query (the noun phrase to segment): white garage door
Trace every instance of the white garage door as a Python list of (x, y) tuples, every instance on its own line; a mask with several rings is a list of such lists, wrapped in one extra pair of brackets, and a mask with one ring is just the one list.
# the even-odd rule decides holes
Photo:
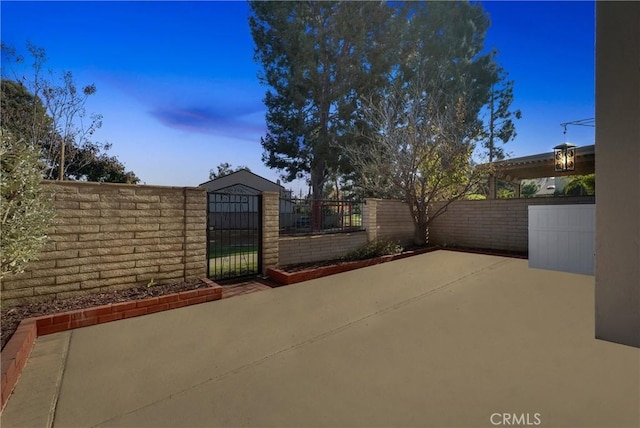
[(592, 275), (595, 273), (595, 204), (587, 204), (583, 205), (556, 205), (528, 206), (528, 237), (529, 267)]

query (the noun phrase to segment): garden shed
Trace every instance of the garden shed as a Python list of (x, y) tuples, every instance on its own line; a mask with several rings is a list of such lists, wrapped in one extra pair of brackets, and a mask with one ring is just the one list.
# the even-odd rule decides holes
[[(279, 183), (273, 182), (246, 169), (242, 169), (221, 177), (216, 178), (201, 184), (199, 187), (207, 189), (208, 196), (209, 225), (218, 228), (228, 229), (233, 228), (245, 228), (249, 225), (259, 225), (258, 219), (261, 207), (259, 195), (265, 192), (277, 192), (283, 199), (291, 194)], [(279, 210), (282, 211), (282, 205)]]
[(199, 187), (204, 187), (209, 192), (214, 192), (236, 194), (247, 194), (256, 195), (266, 191), (280, 193), (283, 197), (288, 195), (288, 191), (281, 185), (258, 175), (246, 169), (242, 169), (224, 176), (213, 179), (199, 185)]

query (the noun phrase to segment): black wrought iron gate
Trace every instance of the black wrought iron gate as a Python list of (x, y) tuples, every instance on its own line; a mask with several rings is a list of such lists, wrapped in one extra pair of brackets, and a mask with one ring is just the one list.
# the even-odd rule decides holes
[(258, 275), (261, 271), (261, 210), (262, 204), (261, 195), (253, 195), (210, 192), (208, 196), (208, 238), (208, 270), (209, 278), (216, 280), (229, 279), (254, 275)]

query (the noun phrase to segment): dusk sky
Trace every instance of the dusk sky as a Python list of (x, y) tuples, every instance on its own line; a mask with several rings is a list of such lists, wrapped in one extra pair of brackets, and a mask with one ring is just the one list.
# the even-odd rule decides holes
[[(253, 43), (248, 24), (249, 8), (246, 2), (92, 2), (21, 2), (1, 1), (1, 40), (24, 54), (27, 40), (46, 50), (49, 68), (57, 71), (70, 70), (79, 85), (94, 83), (99, 91), (87, 103), (87, 111), (103, 114), (103, 126), (95, 136), (97, 140), (113, 144), (109, 154), (115, 155), (147, 185), (195, 186), (208, 180), (209, 171), (222, 162), (248, 166), (254, 172), (274, 181), (279, 178), (279, 173), (262, 165), (260, 138), (265, 131), (263, 98), (267, 88), (260, 85), (257, 78), (259, 67), (253, 60)], [(522, 110), (523, 118), (516, 122), (518, 136), (504, 147), (512, 157), (547, 152), (565, 140), (560, 123), (594, 117), (594, 2), (496, 2), (482, 2), (493, 23), (486, 37), (486, 48), (499, 50), (498, 60), (515, 82), (515, 99), (513, 107)], [(570, 126), (565, 139), (580, 146), (594, 144), (594, 128)], [(305, 184), (284, 185), (299, 190), (307, 191)], [(12, 75), (3, 63), (2, 74)]]

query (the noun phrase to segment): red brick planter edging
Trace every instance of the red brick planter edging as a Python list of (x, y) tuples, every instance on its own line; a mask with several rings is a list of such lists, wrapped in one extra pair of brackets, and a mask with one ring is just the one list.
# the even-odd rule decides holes
[(524, 259), (529, 258), (526, 254), (519, 252), (512, 252), (488, 249), (482, 249), (462, 247), (453, 247), (434, 246), (413, 251), (409, 251), (396, 255), (389, 255), (367, 260), (343, 263), (344, 264), (309, 269), (296, 272), (288, 272), (274, 268), (267, 268), (267, 275), (275, 282), (281, 285), (288, 285), (335, 274), (378, 264), (438, 250), (444, 250), (491, 255)]
[(223, 287), (204, 277), (201, 282), (206, 283), (209, 287), (160, 296), (141, 300), (116, 303), (89, 308), (31, 318), (23, 319), (14, 334), (1, 352), (1, 379), (0, 387), (1, 395), (0, 409), (3, 409), (18, 380), (20, 374), (26, 363), (36, 338), (44, 335), (143, 315), (221, 299)]
[(288, 285), (309, 280), (344, 272), (391, 261), (396, 260), (437, 250), (440, 248), (436, 246), (412, 251), (408, 251), (397, 255), (388, 255), (366, 260), (343, 263), (338, 265), (327, 266), (298, 271), (299, 272), (287, 272), (279, 269), (271, 268), (267, 268), (267, 274), (269, 278), (281, 285)]
[(6, 403), (16, 384), (18, 379), (31, 351), (34, 342), (37, 336), (37, 327), (34, 318), (22, 320), (15, 332), (2, 351), (1, 356), (1, 377), (0, 392), (1, 396), (0, 409), (3, 410)]

